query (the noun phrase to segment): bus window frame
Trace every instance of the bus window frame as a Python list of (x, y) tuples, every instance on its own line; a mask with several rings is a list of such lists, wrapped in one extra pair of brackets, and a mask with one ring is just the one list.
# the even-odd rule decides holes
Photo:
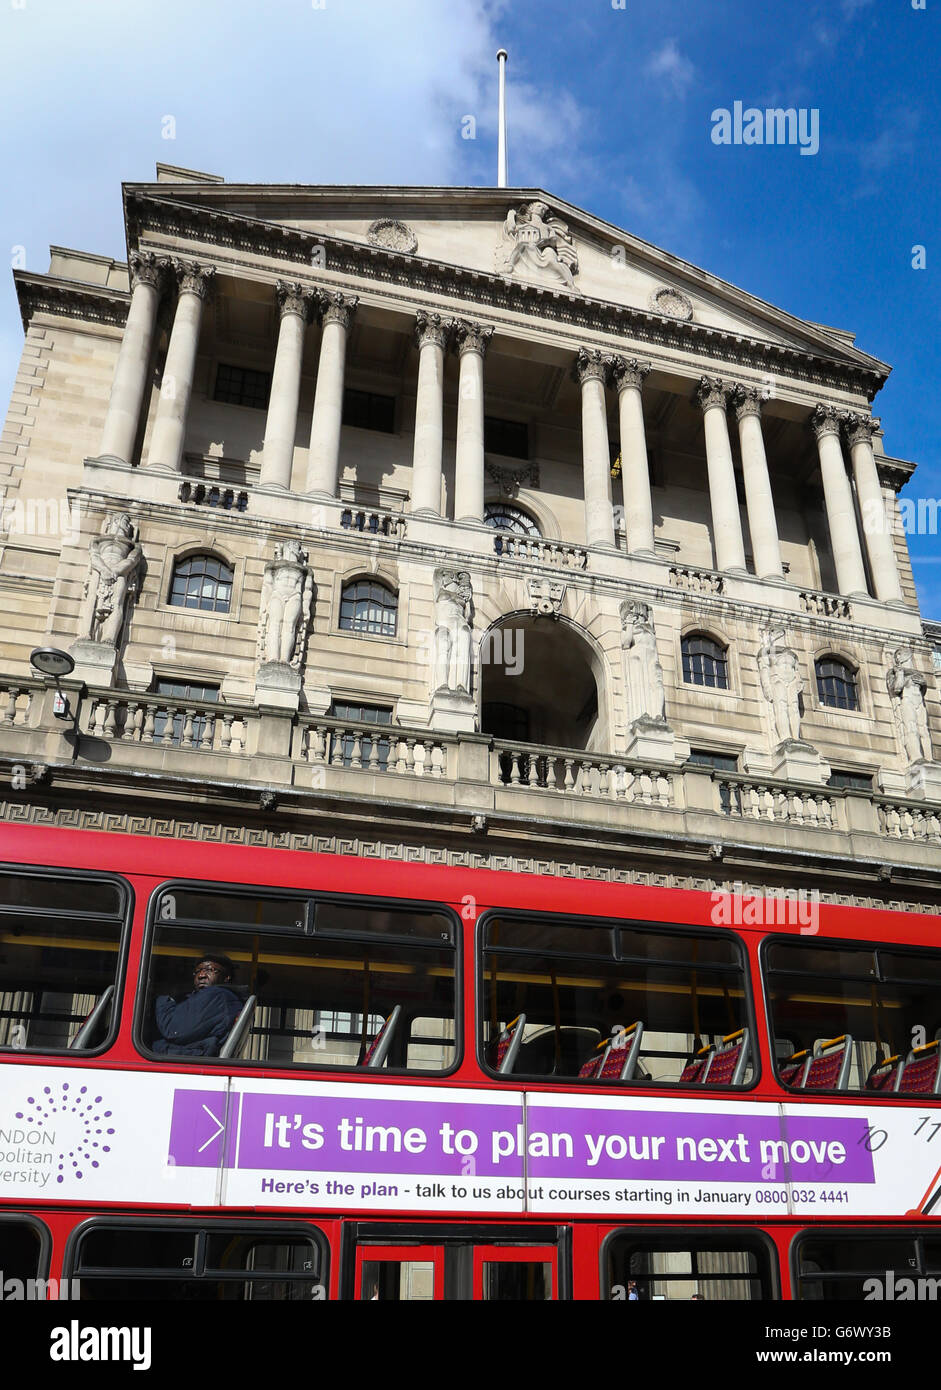
[[(52, 1233), (43, 1220), (31, 1213), (14, 1209), (0, 1210), (0, 1225), (15, 1223), (27, 1225), (35, 1229), (39, 1236), (40, 1242), (39, 1256), (37, 1273), (33, 1277), (38, 1280), (48, 1281), (52, 1249)], [(2, 1281), (0, 1281), (0, 1298), (2, 1298)]]
[[(5, 860), (0, 866), (0, 871), (5, 877), (17, 873), (32, 878), (56, 878), (81, 881), (105, 881), (116, 884), (123, 897), (116, 958), (113, 1002), (108, 1030), (104, 1039), (97, 1047), (78, 1050), (70, 1048), (16, 1048), (6, 1045), (0, 1046), (0, 1063), (21, 1059), (48, 1057), (63, 1057), (75, 1060), (101, 1057), (116, 1043), (123, 1011), (130, 945), (136, 906), (136, 893), (131, 880), (119, 872), (61, 868), (49, 865), (24, 865)], [(99, 914), (73, 914), (76, 920), (90, 922), (101, 919)], [(0, 923), (6, 914), (0, 908)]]
[[(770, 1258), (769, 1299), (744, 1300), (750, 1302), (783, 1302), (779, 1250), (771, 1234), (761, 1226), (716, 1223), (712, 1226), (688, 1225), (674, 1225), (668, 1220), (644, 1225), (626, 1224), (607, 1230), (599, 1244), (599, 1288), (601, 1301), (612, 1302), (608, 1275), (610, 1242), (627, 1235), (656, 1237), (666, 1235), (679, 1246), (684, 1239), (736, 1240), (753, 1241), (764, 1248)], [(739, 1300), (721, 1300), (731, 1302)]]
[[(812, 1239), (854, 1240), (861, 1243), (884, 1237), (897, 1240), (910, 1239), (914, 1242), (931, 1238), (941, 1243), (941, 1226), (907, 1224), (892, 1226), (861, 1224), (854, 1226), (821, 1224), (801, 1228), (791, 1239), (788, 1254), (792, 1301), (812, 1303), (837, 1302), (852, 1303), (862, 1301), (857, 1299), (805, 1300), (800, 1297), (801, 1281), (822, 1278), (819, 1274), (803, 1276), (800, 1271), (799, 1254), (801, 1244)], [(824, 1273), (822, 1279), (859, 1277), (860, 1281), (866, 1278), (883, 1278), (887, 1272), (884, 1266), (881, 1270), (851, 1271), (841, 1276)], [(907, 1271), (903, 1277), (918, 1278), (940, 1278), (940, 1269), (938, 1274), (928, 1275), (921, 1271)]]
[[(711, 1095), (745, 1095), (761, 1084), (763, 1069), (754, 1003), (755, 996), (751, 957), (746, 939), (731, 929), (610, 917), (595, 917), (583, 914), (562, 914), (530, 909), (488, 907), (477, 920), (474, 942), (475, 958), (475, 1042), (477, 1063), (485, 1077), (518, 1087), (523, 1082), (532, 1085), (544, 1084), (569, 1090), (575, 1087), (594, 1087), (605, 1092), (652, 1094), (663, 1089), (672, 1094), (692, 1092), (707, 1098)], [(486, 1001), (485, 956), (484, 932), (494, 917), (563, 924), (568, 923), (618, 931), (648, 928), (660, 935), (721, 937), (733, 943), (738, 953), (745, 989), (745, 1021), (742, 1026), (748, 1028), (752, 1039), (752, 1078), (745, 1085), (710, 1088), (677, 1082), (631, 1080), (615, 1083), (549, 1076), (532, 1077), (522, 1073), (501, 1074), (488, 1064), (483, 1036)], [(621, 952), (619, 937), (615, 936), (613, 953), (606, 959), (617, 965), (626, 959)], [(559, 953), (557, 959), (580, 959), (575, 953)], [(549, 959), (525, 948), (515, 954), (532, 954), (534, 958)]]
[[(131, 1042), (138, 1056), (149, 1062), (188, 1067), (222, 1066), (234, 1074), (241, 1068), (305, 1075), (318, 1074), (331, 1077), (353, 1077), (369, 1073), (364, 1079), (378, 1081), (389, 1076), (434, 1082), (454, 1074), (464, 1061), (463, 1015), (464, 1011), (463, 924), (454, 906), (443, 901), (330, 892), (316, 889), (281, 889), (249, 884), (170, 878), (153, 887), (148, 900), (135, 994)], [(364, 938), (353, 933), (317, 932), (314, 925), (317, 902), (355, 903), (377, 908), (438, 912), (452, 922), (453, 934), (450, 945), (454, 953), (454, 1060), (448, 1068), (436, 1071), (386, 1067), (371, 1070), (360, 1065), (288, 1063), (260, 1059), (228, 1058), (198, 1055), (155, 1054), (141, 1040), (149, 987), (150, 961), (157, 926), (156, 907), (162, 894), (174, 888), (208, 892), (226, 896), (269, 896), (306, 902), (304, 930), (294, 932), (299, 942), (331, 941), (348, 943), (361, 942)], [(440, 950), (449, 944), (390, 934), (377, 934), (377, 939), (393, 946), (435, 945)], [(225, 930), (224, 924), (203, 923), (204, 931)], [(292, 934), (287, 928), (271, 927), (270, 932), (283, 935)], [(199, 928), (184, 917), (182, 925), (195, 933)], [(245, 926), (236, 931), (250, 931)]]
[[(62, 1279), (100, 1281), (106, 1276), (96, 1274), (83, 1276), (76, 1268), (76, 1257), (81, 1239), (90, 1229), (105, 1228), (126, 1230), (188, 1230), (192, 1232), (250, 1234), (257, 1228), (260, 1234), (312, 1237), (319, 1246), (323, 1267), (316, 1281), (324, 1290), (324, 1299), (310, 1301), (330, 1301), (331, 1245), (329, 1236), (316, 1221), (293, 1215), (282, 1223), (257, 1210), (243, 1221), (231, 1215), (215, 1217), (168, 1215), (164, 1217), (139, 1216), (135, 1213), (90, 1215), (71, 1229), (66, 1240), (62, 1262)], [(112, 1271), (112, 1279), (127, 1275), (128, 1266), (121, 1266)], [(143, 1267), (137, 1267), (133, 1278), (147, 1277), (148, 1273)], [(238, 1274), (221, 1276), (225, 1282), (238, 1282)], [(149, 1277), (167, 1277), (168, 1271), (150, 1272)], [(250, 1283), (252, 1271), (243, 1271)], [(191, 1276), (196, 1281), (202, 1281), (206, 1276)], [(220, 1278), (218, 1272), (213, 1270), (211, 1278)], [(172, 1271), (179, 1277), (187, 1277), (180, 1271)], [(264, 1271), (270, 1278), (277, 1275)], [(302, 1277), (294, 1282), (304, 1282)]]
[[(879, 1101), (918, 1103), (941, 1105), (941, 1095), (907, 1092), (877, 1091), (864, 1088), (839, 1090), (821, 1088), (807, 1091), (800, 1087), (790, 1086), (780, 1080), (776, 1050), (775, 1022), (769, 988), (775, 973), (786, 974), (769, 969), (767, 954), (775, 944), (798, 945), (812, 950), (819, 946), (823, 949), (838, 950), (866, 949), (874, 959), (877, 952), (885, 950), (895, 954), (936, 955), (941, 963), (941, 948), (903, 943), (833, 936), (810, 938), (778, 933), (764, 936), (759, 943), (758, 956), (760, 980), (767, 1027), (767, 1038), (771, 1063), (770, 1075), (781, 1092), (789, 1098), (804, 1097), (811, 1101), (817, 1097)], [(872, 977), (854, 976), (853, 981), (886, 983), (882, 981), (873, 981)], [(941, 980), (937, 990), (941, 1001)], [(900, 981), (911, 984), (918, 981)]]

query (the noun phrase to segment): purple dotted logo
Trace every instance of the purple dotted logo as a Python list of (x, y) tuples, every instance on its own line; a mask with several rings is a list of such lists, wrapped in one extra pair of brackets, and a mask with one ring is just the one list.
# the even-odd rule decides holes
[(103, 1156), (111, 1152), (115, 1129), (112, 1123), (112, 1111), (106, 1108), (102, 1096), (94, 1094), (94, 1088), (65, 1081), (55, 1086), (45, 1086), (34, 1095), (28, 1096), (24, 1108), (16, 1113), (16, 1117), (36, 1135), (39, 1142), (58, 1142), (62, 1145), (55, 1156), (57, 1167), (56, 1183), (62, 1184), (68, 1176), (81, 1181), (91, 1170), (98, 1170)]

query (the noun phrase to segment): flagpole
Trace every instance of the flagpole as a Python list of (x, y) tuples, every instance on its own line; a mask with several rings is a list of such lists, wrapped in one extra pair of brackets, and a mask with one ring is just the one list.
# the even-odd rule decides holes
[(505, 79), (505, 72), (508, 55), (507, 51), (501, 48), (496, 55), (499, 66), (498, 151), (498, 171), (497, 186), (504, 189), (507, 185), (507, 153), (506, 130)]

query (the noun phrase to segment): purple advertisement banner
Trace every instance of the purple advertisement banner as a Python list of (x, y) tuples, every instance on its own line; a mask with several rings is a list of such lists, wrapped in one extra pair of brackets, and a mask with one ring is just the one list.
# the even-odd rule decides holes
[(251, 1170), (437, 1176), (473, 1175), (499, 1178), (631, 1180), (755, 1183), (791, 1181), (802, 1183), (875, 1183), (873, 1157), (867, 1146), (869, 1128), (864, 1117), (783, 1117), (746, 1110), (724, 1113), (540, 1105), (531, 1107), (525, 1124), (523, 1106), (451, 1101), (250, 1093), (226, 1096), (218, 1091), (175, 1091), (169, 1147), (170, 1161), (179, 1166)]

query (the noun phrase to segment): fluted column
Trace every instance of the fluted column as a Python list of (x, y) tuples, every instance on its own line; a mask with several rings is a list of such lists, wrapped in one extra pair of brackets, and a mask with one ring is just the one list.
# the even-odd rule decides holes
[(135, 252), (129, 255), (131, 300), (115, 371), (102, 437), (100, 456), (131, 463), (140, 425), (141, 411), (147, 384), (161, 294), (166, 281), (167, 261), (151, 252)]
[(744, 543), (727, 418), (729, 387), (719, 379), (703, 377), (697, 394), (704, 413), (704, 422), (708, 478), (717, 570), (746, 573)]
[(756, 389), (741, 387), (734, 395), (738, 423), (748, 522), (756, 574), (761, 579), (783, 581), (784, 575), (773, 497), (761, 423), (761, 401)]
[(334, 292), (323, 298), (323, 325), (311, 428), (306, 488), (307, 494), (334, 499), (338, 494), (338, 480), (347, 336), (358, 301), (357, 297)]
[(484, 401), (483, 381), (484, 356), (493, 332), (492, 328), (462, 321), (455, 324), (455, 340), (459, 357), (459, 381), (457, 418), (454, 517), (456, 521), (482, 522), (484, 514)]
[(611, 465), (605, 393), (605, 382), (611, 361), (598, 350), (580, 349), (575, 364), (575, 375), (581, 387), (582, 409), (583, 475), (586, 541), (588, 545), (615, 549), (615, 537), (611, 479)]
[(182, 464), (187, 418), (192, 392), (203, 307), (213, 285), (214, 268), (191, 262), (174, 261), (173, 269), (178, 285), (178, 295), (148, 456), (148, 465), (162, 471), (179, 472)]
[(304, 342), (314, 291), (298, 283), (289, 283), (277, 281), (276, 292), (280, 313), (280, 325), (266, 421), (260, 481), (263, 485), (289, 490), (291, 482), (297, 424)]
[(415, 514), (440, 515), (443, 449), (443, 386), (445, 350), (450, 324), (439, 314), (420, 311), (416, 319), (416, 337), (419, 349), (419, 358), (413, 460), (411, 510)]
[(864, 415), (848, 414), (845, 420), (864, 534), (876, 596), (881, 601), (889, 603), (902, 603), (902, 593), (896, 555), (871, 441), (874, 425), (872, 418)]
[(630, 554), (653, 555), (655, 551), (652, 502), (642, 400), (643, 382), (650, 370), (650, 364), (616, 357), (613, 363), (613, 376), (618, 391), (621, 469), (624, 502), (626, 549)]
[(834, 407), (817, 405), (812, 417), (812, 424), (816, 435), (829, 531), (839, 593), (848, 596), (867, 596), (868, 592), (851, 486), (847, 475), (840, 437), (840, 418)]

